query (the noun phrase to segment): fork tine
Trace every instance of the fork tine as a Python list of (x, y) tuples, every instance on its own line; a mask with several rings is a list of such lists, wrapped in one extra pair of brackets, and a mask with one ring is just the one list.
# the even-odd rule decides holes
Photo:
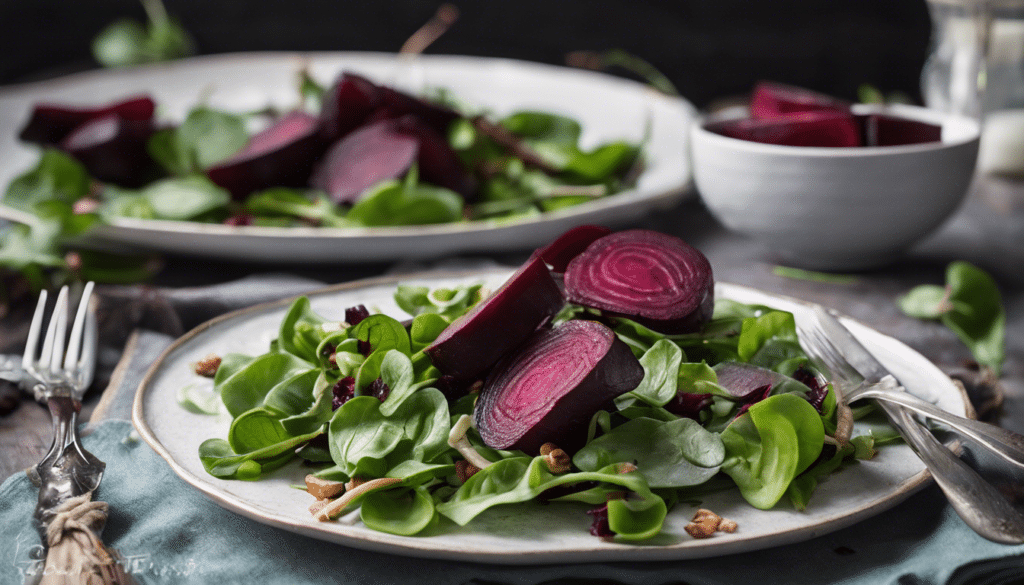
[(94, 287), (94, 283), (90, 281), (84, 287), (82, 293), (81, 298), (73, 325), (69, 342), (67, 353), (64, 359), (64, 371), (69, 372), (76, 371), (79, 366), (79, 358), (82, 345), (82, 336), (91, 295)]
[(91, 383), (94, 375), (96, 363), (97, 345), (98, 341), (96, 316), (93, 310), (87, 310), (85, 317), (85, 324), (83, 338), (82, 352), (78, 363), (77, 370), (79, 377), (79, 391), (83, 392)]
[(47, 366), (51, 375), (60, 369), (63, 354), (67, 324), (67, 306), (68, 288), (64, 285), (59, 293), (51, 315), (40, 359), (40, 363)]
[(34, 371), (36, 356), (36, 351), (38, 346), (39, 336), (42, 327), (43, 315), (45, 308), (47, 297), (47, 292), (44, 288), (40, 293), (39, 299), (31, 322), (25, 349), (22, 361), (22, 367), (27, 371)]

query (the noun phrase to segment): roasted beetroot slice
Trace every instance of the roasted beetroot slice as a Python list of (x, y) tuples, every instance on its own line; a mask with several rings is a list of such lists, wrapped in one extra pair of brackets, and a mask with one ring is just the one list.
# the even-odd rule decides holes
[(138, 187), (155, 178), (158, 173), (157, 166), (148, 153), (146, 143), (154, 131), (152, 120), (128, 120), (116, 114), (108, 114), (86, 122), (66, 136), (60, 144), (60, 148), (81, 162), (91, 176), (100, 181), (128, 187)]
[(49, 145), (58, 145), (74, 130), (90, 120), (116, 114), (125, 120), (140, 121), (152, 120), (155, 109), (154, 101), (149, 96), (138, 96), (104, 106), (92, 108), (73, 107), (55, 104), (36, 104), (28, 121), (19, 136), (23, 141)]
[(865, 146), (891, 146), (915, 144), (941, 141), (942, 133), (941, 126), (891, 115), (877, 114), (869, 114), (859, 117), (863, 126)]
[(585, 250), (590, 244), (602, 237), (612, 232), (608, 227), (593, 225), (583, 225), (572, 228), (564, 233), (552, 243), (536, 252), (551, 268), (552, 272), (559, 273), (564, 273), (570, 261)]
[(381, 86), (381, 111), (377, 114), (385, 117), (396, 118), (412, 115), (442, 135), (446, 135), (449, 125), (461, 116), (455, 111), (445, 106), (427, 101), (392, 88)]
[(676, 237), (649, 230), (630, 230), (607, 235), (597, 240), (570, 262), (564, 276), (566, 295), (570, 302), (598, 309), (608, 314), (630, 318), (656, 331), (669, 334), (692, 332), (700, 329), (711, 317), (714, 301), (714, 282), (711, 265), (701, 252)]
[(411, 114), (395, 120), (396, 127), (399, 131), (416, 138), (419, 146), (417, 158), (417, 162), (420, 174), (424, 180), (432, 184), (450, 189), (460, 194), (467, 199), (471, 198), (475, 190), (474, 180), (446, 139), (435, 130)]
[(330, 148), (313, 171), (310, 181), (311, 186), (327, 192), (336, 203), (355, 203), (368, 188), (385, 180), (398, 178), (405, 174), (417, 159), (420, 142), (414, 137), (399, 131), (394, 120), (384, 120), (360, 128), (344, 137)]
[(851, 107), (850, 103), (828, 95), (797, 87), (773, 82), (759, 82), (753, 90), (750, 101), (751, 116), (755, 119), (769, 119), (785, 114), (820, 111), (849, 112)]
[(860, 128), (854, 115), (845, 112), (825, 111), (819, 111), (780, 115), (771, 119), (742, 119), (717, 122), (707, 125), (707, 130), (726, 136), (743, 140), (777, 145), (827, 147), (855, 147), (861, 145)]
[(346, 72), (341, 74), (323, 98), (321, 114), (323, 135), (327, 140), (332, 142), (339, 139), (364, 123), (368, 118), (382, 103), (381, 88), (364, 77), (352, 73)]
[(267, 128), (253, 136), (243, 149), (228, 159), (207, 170), (207, 174), (211, 181), (229, 191), (234, 199), (241, 199), (255, 191), (277, 186), (290, 187), (300, 187), (306, 185), (316, 161), (323, 155), (326, 145), (319, 133), (320, 119), (303, 112), (292, 112), (277, 120)]
[(558, 287), (544, 263), (539, 258), (533, 258), (526, 263), (498, 289), (445, 329), (431, 345), (424, 349), (433, 364), (443, 373), (461, 379), (478, 379), (505, 354), (523, 342), (539, 327), (559, 311), (565, 302)]
[(588, 425), (595, 412), (606, 407), (616, 397), (635, 388), (644, 377), (643, 368), (627, 346), (606, 326), (595, 321), (572, 320), (551, 329), (540, 329), (518, 350), (502, 359), (486, 379), (474, 411), (475, 424), (485, 444), (493, 448), (521, 450), (535, 456), (544, 443), (551, 442), (570, 453), (585, 444)]

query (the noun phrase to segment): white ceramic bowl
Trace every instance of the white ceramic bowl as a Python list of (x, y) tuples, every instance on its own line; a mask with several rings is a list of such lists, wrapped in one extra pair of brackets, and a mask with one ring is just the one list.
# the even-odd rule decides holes
[[(704, 125), (723, 116), (703, 120), (691, 126), (691, 155), (695, 186), (711, 213), (730, 229), (763, 241), (778, 262), (818, 270), (854, 270), (880, 265), (896, 259), (911, 246), (938, 228), (958, 207), (966, 195), (974, 173), (979, 143), (979, 124), (974, 120), (919, 107), (898, 105), (887, 108), (887, 113), (942, 126), (942, 142), (887, 147), (799, 147), (765, 144), (727, 137), (705, 130)], [(857, 105), (856, 113), (883, 111), (879, 106)], [(736, 111), (722, 114), (726, 116), (747, 115)]]

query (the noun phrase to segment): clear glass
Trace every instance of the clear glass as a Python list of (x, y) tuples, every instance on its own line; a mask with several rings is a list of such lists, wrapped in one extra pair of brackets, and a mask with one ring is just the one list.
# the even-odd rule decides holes
[(979, 171), (1024, 175), (1024, 0), (928, 0), (933, 29), (930, 55), (922, 72), (922, 93), (927, 107), (979, 118), (983, 123), (981, 151), (979, 155)]

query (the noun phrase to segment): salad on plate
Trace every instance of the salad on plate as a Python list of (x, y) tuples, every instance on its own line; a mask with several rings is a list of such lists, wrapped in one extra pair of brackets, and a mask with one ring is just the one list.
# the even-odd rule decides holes
[[(647, 230), (617, 231), (582, 225), (537, 252), (493, 293), (475, 283), (439, 289), (399, 284), (393, 297), (408, 319), (374, 312), (362, 305), (337, 308), (343, 320), (317, 315), (306, 296), (293, 301), (266, 353), (212, 355), (196, 365), (196, 375), (212, 379), (212, 393), (195, 384), (180, 390), (179, 403), (195, 412), (225, 413), (232, 418), (226, 436), (208, 438), (196, 454), (209, 474), (220, 479), (258, 481), (298, 458), (310, 467), (302, 488), (311, 495), (309, 514), (321, 521), (361, 522), (370, 529), (405, 536), (437, 534), (470, 523), (488, 509), (536, 502), (580, 508), (580, 529), (617, 542), (646, 542), (660, 533), (668, 512), (722, 490), (737, 490), (754, 509), (806, 508), (819, 483), (856, 460), (870, 459), (878, 446), (897, 437), (883, 425), (869, 425), (867, 433), (855, 434), (853, 419), (874, 416), (869, 407), (853, 410), (837, 402), (835, 392), (801, 350), (792, 313), (715, 297), (713, 271), (703, 253), (675, 237)], [(702, 507), (685, 529), (695, 539), (743, 528)]]

